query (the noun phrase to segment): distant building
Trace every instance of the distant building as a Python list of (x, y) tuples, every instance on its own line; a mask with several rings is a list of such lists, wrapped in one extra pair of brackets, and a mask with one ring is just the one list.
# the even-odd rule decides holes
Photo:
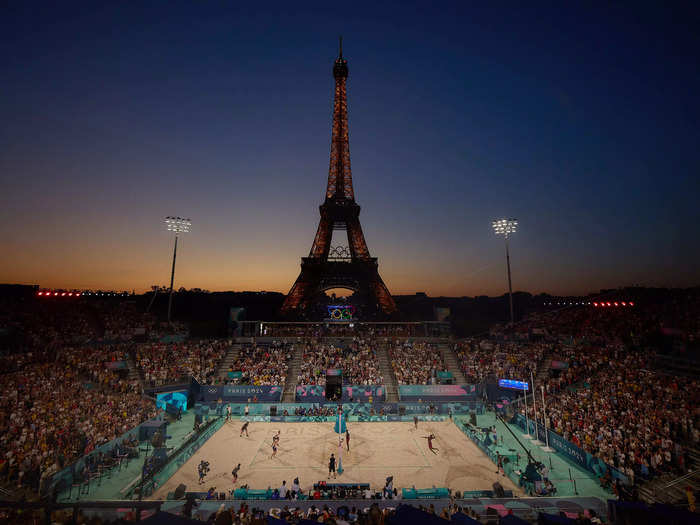
[(37, 293), (39, 289), (39, 285), (6, 284), (0, 284), (0, 297), (12, 297), (16, 298), (25, 297), (29, 297), (33, 296)]

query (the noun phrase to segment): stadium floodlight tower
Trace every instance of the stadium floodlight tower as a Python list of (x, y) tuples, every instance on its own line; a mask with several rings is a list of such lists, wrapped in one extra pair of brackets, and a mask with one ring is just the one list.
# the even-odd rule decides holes
[(493, 221), (492, 226), (496, 235), (504, 235), (505, 243), (507, 266), (507, 272), (509, 292), (510, 320), (512, 325), (514, 321), (511, 275), (509, 253), (509, 246), (508, 242), (509, 236), (516, 232), (518, 223), (517, 219), (510, 218), (508, 219), (502, 219)]
[(189, 233), (192, 224), (190, 219), (184, 219), (179, 217), (167, 216), (165, 220), (167, 230), (175, 234), (175, 239), (173, 256), (170, 285), (167, 318), (169, 324), (171, 320), (171, 311), (174, 277), (176, 258), (178, 238), (180, 234)]

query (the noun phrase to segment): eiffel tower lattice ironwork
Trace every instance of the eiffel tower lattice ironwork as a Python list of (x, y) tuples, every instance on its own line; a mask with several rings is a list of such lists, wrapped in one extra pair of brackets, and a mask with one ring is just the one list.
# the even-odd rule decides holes
[[(342, 57), (342, 37), (338, 57), (334, 62), (333, 73), (335, 84), (330, 164), (325, 201), (320, 207), (320, 222), (308, 257), (302, 257), (301, 272), (283, 303), (282, 312), (287, 314), (303, 310), (312, 305), (323, 291), (333, 288), (345, 288), (353, 290), (370, 301), (386, 314), (396, 311), (396, 304), (379, 274), (377, 258), (370, 255), (359, 220), (360, 207), (355, 201), (350, 162), (348, 131), (346, 82), (348, 75), (347, 61)], [(333, 230), (346, 230), (349, 249), (341, 250), (331, 247)], [(337, 256), (339, 252), (344, 256)]]

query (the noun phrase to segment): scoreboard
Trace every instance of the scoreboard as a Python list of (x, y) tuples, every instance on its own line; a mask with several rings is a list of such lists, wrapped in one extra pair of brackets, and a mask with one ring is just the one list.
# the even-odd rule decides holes
[(529, 390), (529, 386), (528, 382), (520, 381), (509, 379), (499, 379), (498, 382), (499, 387), (504, 388), (519, 390), (525, 391)]

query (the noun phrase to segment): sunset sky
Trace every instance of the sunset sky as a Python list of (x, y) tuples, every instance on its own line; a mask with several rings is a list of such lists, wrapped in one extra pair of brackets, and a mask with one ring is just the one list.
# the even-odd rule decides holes
[(192, 218), (192, 233), (180, 239), (175, 285), (220, 290), (289, 291), (315, 235), (328, 172), (333, 85), (332, 66), (341, 33), (350, 72), (348, 81), (350, 148), (356, 198), (367, 243), (392, 294), (501, 295), (506, 288), (504, 241), (492, 235), (492, 219), (517, 216), (521, 227), (511, 243), (514, 290), (575, 294), (631, 284), (671, 286), (700, 285), (700, 236), (694, 229), (700, 218), (700, 120), (699, 19), (696, 13), (637, 5), (570, 9), (475, 8), (464, 2), (419, 5), (346, 2), (343, 9), (293, 3), (187, 2), (34, 3), (17, 1), (0, 6), (0, 283), (29, 283), (47, 287), (142, 290), (169, 283), (173, 239), (162, 223), (167, 214)]

